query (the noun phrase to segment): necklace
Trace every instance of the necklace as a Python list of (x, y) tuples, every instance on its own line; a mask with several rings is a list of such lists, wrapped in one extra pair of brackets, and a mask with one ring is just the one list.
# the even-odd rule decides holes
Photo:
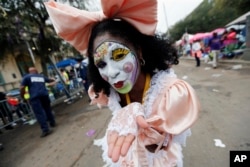
[[(151, 79), (149, 74), (146, 74), (146, 79), (143, 92), (143, 98), (141, 99), (144, 99), (145, 94), (148, 89), (150, 85), (150, 79)], [(127, 104), (130, 104), (131, 102), (131, 100), (128, 93), (126, 94), (125, 95)], [(144, 102), (143, 100), (142, 103)]]

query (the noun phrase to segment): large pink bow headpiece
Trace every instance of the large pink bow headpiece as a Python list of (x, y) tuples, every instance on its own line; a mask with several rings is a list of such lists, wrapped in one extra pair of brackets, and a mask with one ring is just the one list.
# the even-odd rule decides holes
[(87, 49), (88, 43), (92, 28), (94, 24), (107, 18), (119, 18), (125, 20), (131, 24), (135, 27), (142, 33), (149, 35), (153, 35), (155, 32), (157, 21), (157, 0), (101, 0), (101, 3), (103, 11), (97, 12), (91, 12), (82, 10), (66, 5), (55, 2), (51, 0), (49, 2), (45, 2), (45, 5), (51, 20), (58, 35), (65, 40), (75, 47), (76, 49), (82, 53)]

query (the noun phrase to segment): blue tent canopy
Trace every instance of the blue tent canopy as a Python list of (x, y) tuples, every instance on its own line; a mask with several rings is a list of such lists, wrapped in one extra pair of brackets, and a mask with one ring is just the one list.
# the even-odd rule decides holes
[(73, 59), (66, 59), (61, 61), (57, 63), (56, 62), (56, 66), (59, 68), (63, 68), (69, 66), (73, 66), (78, 63), (77, 62), (77, 61)]

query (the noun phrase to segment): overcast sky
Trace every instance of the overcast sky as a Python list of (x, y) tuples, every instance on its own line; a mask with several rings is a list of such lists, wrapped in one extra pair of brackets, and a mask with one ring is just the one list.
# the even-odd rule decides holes
[(158, 6), (159, 11), (158, 12), (158, 23), (157, 30), (161, 32), (165, 32), (167, 31), (167, 27), (171, 27), (172, 26), (177, 22), (183, 19), (193, 11), (203, 0), (157, 0), (159, 1)]

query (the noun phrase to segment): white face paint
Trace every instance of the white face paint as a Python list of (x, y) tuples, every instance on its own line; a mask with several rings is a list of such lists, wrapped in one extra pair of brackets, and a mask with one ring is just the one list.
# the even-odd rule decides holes
[(123, 94), (128, 93), (132, 88), (137, 80), (140, 69), (138, 60), (134, 52), (132, 52), (129, 48), (122, 44), (115, 42), (111, 42), (107, 41), (102, 43), (96, 48), (94, 55), (94, 59), (95, 63), (103, 79), (110, 83), (114, 89)]

